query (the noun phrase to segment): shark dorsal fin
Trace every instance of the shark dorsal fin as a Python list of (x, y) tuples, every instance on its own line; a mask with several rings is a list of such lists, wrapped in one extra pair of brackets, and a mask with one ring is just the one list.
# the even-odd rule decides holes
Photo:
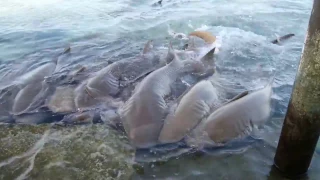
[(169, 43), (169, 50), (168, 50), (173, 58), (171, 62), (167, 64), (171, 65), (169, 64), (175, 64), (176, 65), (180, 63), (182, 61), (180, 59), (173, 48), (171, 41)]
[(205, 64), (203, 65), (207, 65), (211, 66), (209, 65), (213, 66), (214, 64), (213, 65), (214, 61), (213, 59), (214, 57), (214, 53), (216, 48), (214, 46), (212, 49), (207, 52), (207, 53), (200, 57), (199, 56), (199, 60), (203, 63)]
[(142, 54), (146, 54), (150, 52), (153, 48), (153, 40), (148, 40), (144, 47)]
[(168, 50), (166, 58), (166, 62), (167, 64), (171, 62), (175, 57), (175, 53), (173, 47), (172, 46), (172, 42), (170, 41), (169, 43)]
[(53, 60), (51, 61), (54, 62), (56, 65), (58, 63), (59, 57), (65, 54), (67, 54), (71, 52), (71, 48), (72, 47), (68, 46), (62, 51), (64, 52), (59, 53), (58, 57), (57, 57)]

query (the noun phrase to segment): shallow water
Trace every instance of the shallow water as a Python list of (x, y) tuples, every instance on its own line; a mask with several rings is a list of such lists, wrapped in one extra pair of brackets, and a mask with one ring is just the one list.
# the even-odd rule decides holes
[[(265, 79), (276, 71), (277, 75), (274, 84), (273, 109), (273, 119), (269, 121), (261, 134), (263, 141), (256, 141), (238, 149), (215, 151), (204, 154), (183, 154), (184, 150), (172, 153), (172, 158), (154, 163), (134, 164), (134, 152), (125, 137), (104, 125), (80, 126), (69, 128), (51, 128), (47, 125), (35, 126), (0, 126), (0, 179), (26, 178), (35, 179), (148, 179), (156, 178), (165, 179), (193, 179), (197, 177), (204, 179), (244, 179), (278, 179), (277, 175), (270, 172), (282, 122), (282, 118), (285, 114), (301, 53), (313, 1), (283, 0), (235, 0), (211, 1), (189, 0), (164, 0), (162, 7), (151, 5), (156, 1), (126, 0), (93, 0), (89, 1), (37, 0), (2, 0), (0, 8), (0, 84), (10, 81), (10, 76), (6, 75), (8, 71), (21, 73), (36, 64), (53, 59), (70, 43), (72, 50), (71, 56), (59, 61), (59, 67), (82, 65), (90, 66), (94, 70), (100, 69), (111, 61), (117, 61), (139, 53), (147, 40), (154, 39), (156, 48), (166, 48), (168, 43), (168, 25), (173, 31), (186, 33), (199, 29), (210, 31), (221, 39), (221, 47), (217, 59), (217, 65), (221, 70), (221, 75), (231, 83), (237, 83), (248, 89), (254, 89), (265, 85)], [(320, 167), (320, 159), (316, 153), (310, 170), (309, 179), (319, 179), (320, 175), (316, 170)], [(276, 38), (275, 34), (282, 35), (294, 32), (294, 37), (281, 46), (269, 43)]]

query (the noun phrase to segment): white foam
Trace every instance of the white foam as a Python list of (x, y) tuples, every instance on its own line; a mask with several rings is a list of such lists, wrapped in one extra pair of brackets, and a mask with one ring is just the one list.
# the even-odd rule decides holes
[(195, 29), (195, 31), (204, 31), (209, 30), (209, 27), (206, 25), (204, 24), (203, 23), (200, 27)]

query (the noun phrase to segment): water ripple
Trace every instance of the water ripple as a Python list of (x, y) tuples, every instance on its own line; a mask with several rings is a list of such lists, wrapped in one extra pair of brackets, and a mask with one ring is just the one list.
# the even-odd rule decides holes
[[(72, 52), (70, 56), (59, 59), (60, 68), (67, 67), (71, 68), (81, 64), (87, 66), (91, 72), (97, 71), (111, 62), (129, 58), (139, 53), (147, 40), (154, 39), (156, 48), (162, 49), (168, 46), (168, 27), (177, 32), (188, 33), (195, 30), (206, 30), (218, 36), (221, 41), (221, 48), (216, 58), (217, 66), (221, 73), (221, 77), (226, 80), (227, 87), (236, 87), (236, 93), (246, 89), (254, 89), (265, 85), (266, 81), (273, 73), (277, 73), (277, 77), (273, 85), (274, 91), (273, 101), (274, 117), (283, 117), (289, 100), (299, 61), (312, 4), (312, 1), (300, 0), (210, 0), (206, 1), (198, 0), (164, 0), (161, 6), (151, 6), (158, 1), (134, 0), (91, 0), (82, 1), (70, 0), (66, 1), (60, 0), (2, 0), (0, 8), (0, 71), (1, 85), (9, 82), (11, 78), (28, 71), (38, 66), (43, 62), (52, 60), (68, 45), (72, 45)], [(133, 170), (130, 147), (125, 138), (119, 137), (103, 128), (81, 128), (74, 130), (57, 131), (50, 134), (50, 144), (46, 143), (43, 150), (27, 162), (35, 162), (34, 166), (41, 169), (34, 168), (29, 172), (28, 166), (18, 167), (14, 165), (6, 170), (8, 176), (18, 174), (41, 178), (51, 176), (86, 179), (111, 177), (117, 179), (130, 176)], [(262, 179), (268, 176), (268, 166), (272, 164), (273, 154), (282, 120), (274, 118), (266, 127), (264, 133), (265, 143), (257, 145), (247, 146), (231, 157), (232, 151), (216, 155), (203, 156), (191, 155), (178, 159), (165, 162), (165, 166), (155, 165), (149, 168), (145, 167), (142, 174), (138, 169), (132, 174), (133, 179), (170, 177), (177, 179), (200, 177), (202, 179), (209, 179), (213, 177), (229, 179), (236, 179), (246, 174), (247, 179)], [(7, 139), (3, 138), (0, 142), (7, 147), (12, 147), (11, 152), (0, 148), (1, 154), (18, 151), (18, 144), (24, 144), (21, 137), (38, 136), (23, 132), (15, 137), (11, 134)], [(283, 35), (288, 33), (295, 33), (294, 37), (283, 45), (276, 45), (269, 43), (279, 35)], [(182, 150), (169, 155), (169, 158), (186, 152)], [(8, 139), (13, 140), (10, 146)]]

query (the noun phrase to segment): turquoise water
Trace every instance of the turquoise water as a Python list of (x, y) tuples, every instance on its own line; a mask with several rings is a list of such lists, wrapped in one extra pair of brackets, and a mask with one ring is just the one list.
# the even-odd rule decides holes
[[(265, 85), (261, 78), (276, 71), (277, 77), (274, 84), (273, 109), (273, 119), (267, 124), (263, 135), (265, 142), (251, 145), (240, 151), (218, 153), (202, 156), (184, 156), (158, 164), (147, 164), (143, 172), (134, 168), (132, 160), (133, 155), (125, 138), (108, 137), (109, 129), (103, 126), (77, 127), (73, 129), (62, 129), (50, 131), (45, 144), (31, 153), (30, 158), (26, 161), (18, 159), (24, 166), (17, 168), (13, 162), (0, 167), (0, 178), (4, 179), (10, 177), (30, 177), (30, 179), (53, 178), (60, 173), (62, 177), (83, 179), (88, 177), (125, 179), (130, 177), (134, 179), (144, 178), (191, 179), (195, 178), (208, 179), (215, 177), (219, 179), (260, 179), (275, 178), (269, 174), (282, 122), (282, 118), (285, 114), (301, 53), (312, 5), (312, 0), (262, 0), (258, 1), (250, 0), (215, 0), (211, 1), (189, 0), (163, 0), (163, 6), (151, 6), (156, 1), (128, 0), (86, 0), (82, 1), (70, 0), (1, 0), (0, 11), (0, 72), (1, 82), (10, 81), (5, 75), (9, 68), (13, 71), (18, 71), (32, 64), (46, 61), (55, 57), (65, 46), (72, 45), (72, 57), (63, 61), (60, 65), (76, 64), (97, 67), (110, 59), (114, 61), (139, 53), (145, 42), (150, 39), (154, 39), (156, 48), (166, 48), (168, 41), (168, 26), (172, 31), (187, 33), (198, 29), (210, 31), (221, 39), (221, 46), (217, 59), (217, 64), (222, 71), (222, 75), (231, 82), (239, 83), (248, 89), (260, 87)], [(3, 132), (13, 132), (19, 135), (4, 134), (1, 143), (5, 148), (0, 148), (1, 161), (22, 154), (35, 145), (44, 132), (32, 132), (28, 126), (20, 129), (1, 127)], [(283, 35), (289, 33), (295, 33), (294, 37), (281, 46), (269, 43), (279, 35)], [(320, 176), (316, 171), (320, 166), (316, 153), (310, 172), (310, 179), (316, 179)], [(27, 145), (20, 144), (21, 138), (31, 143)], [(90, 155), (90, 165), (86, 166), (86, 159)], [(84, 134), (76, 136), (79, 127)], [(76, 137), (81, 139), (81, 142), (70, 141)], [(73, 147), (69, 150), (66, 145), (68, 141)], [(42, 154), (50, 154), (53, 158), (47, 158)], [(14, 148), (19, 149), (7, 151), (6, 148)], [(93, 146), (87, 146), (91, 141)], [(102, 155), (92, 155), (98, 152)], [(28, 166), (33, 168), (28, 172)], [(18, 173), (12, 173), (14, 168)], [(96, 134), (91, 133), (96, 130)], [(112, 165), (108, 164), (110, 160)]]

